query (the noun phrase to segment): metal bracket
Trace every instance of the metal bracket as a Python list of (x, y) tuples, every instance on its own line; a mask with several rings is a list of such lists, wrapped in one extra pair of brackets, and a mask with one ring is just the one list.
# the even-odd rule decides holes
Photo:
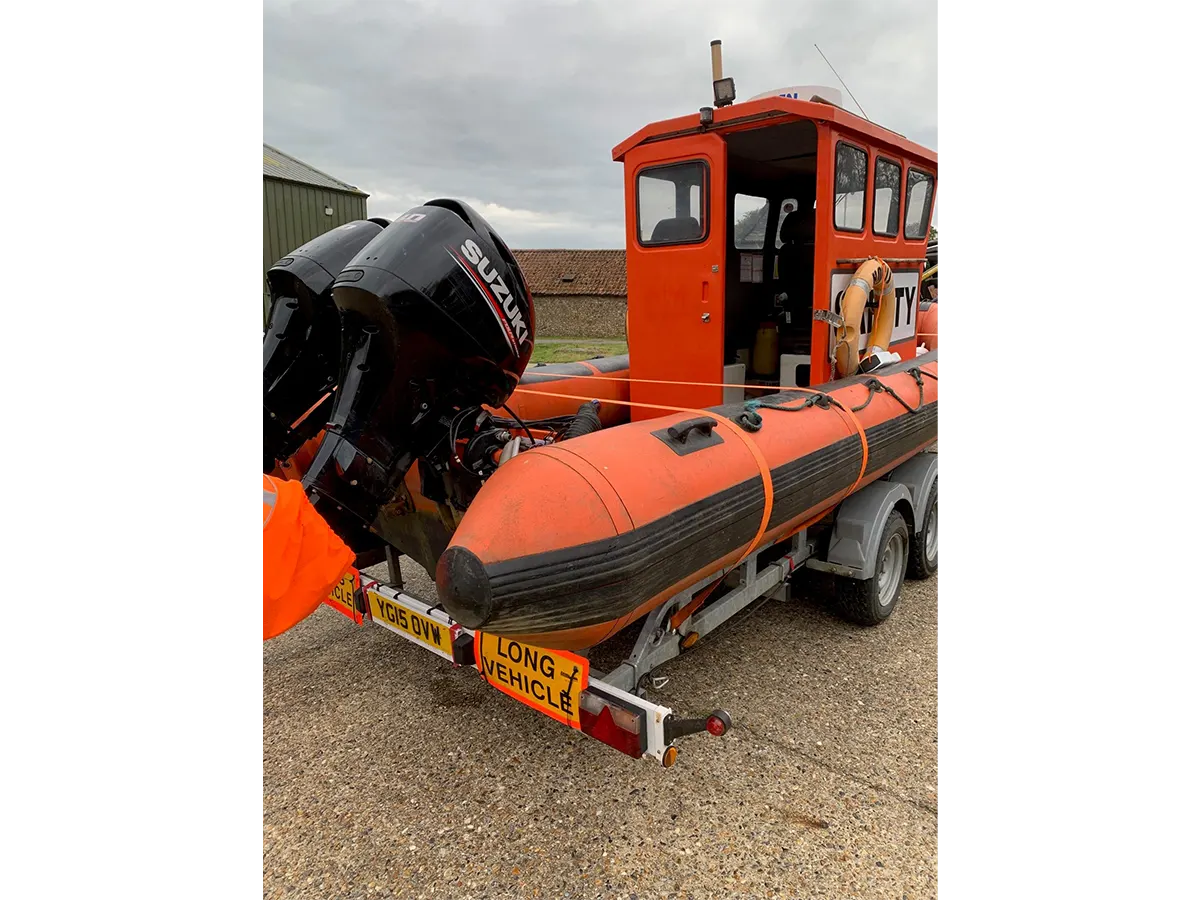
[(820, 309), (813, 310), (813, 320), (824, 322), (837, 328), (843, 327), (844, 323), (844, 319), (839, 315), (828, 310)]
[[(640, 633), (628, 657), (610, 673), (598, 677), (606, 683), (630, 692), (638, 692), (642, 678), (659, 665), (679, 654), (680, 635), (668, 632), (668, 622), (671, 614), (692, 596), (690, 591), (677, 595), (650, 613), (644, 622)], [(703, 583), (711, 583), (712, 577)]]
[(398, 590), (402, 591), (404, 587), (402, 570), (399, 563), (399, 556), (395, 548), (390, 544), (385, 545), (385, 553), (388, 569), (388, 573), (389, 583)]
[[(759, 598), (776, 593), (796, 568), (802, 564), (812, 551), (807, 539), (807, 530), (802, 530), (788, 539), (790, 548), (785, 555), (759, 570), (758, 565), (761, 554), (769, 548), (762, 548), (754, 552), (739, 566), (717, 572), (676, 595), (649, 614), (629, 656), (611, 672), (598, 677), (604, 682), (634, 693), (645, 677), (666, 662), (681, 654), (683, 637), (694, 634), (699, 638), (713, 631)], [(695, 595), (717, 581), (734, 581), (731, 591), (714, 600), (710, 600), (681, 623), (677, 632), (669, 631), (669, 620), (672, 614), (692, 600)]]

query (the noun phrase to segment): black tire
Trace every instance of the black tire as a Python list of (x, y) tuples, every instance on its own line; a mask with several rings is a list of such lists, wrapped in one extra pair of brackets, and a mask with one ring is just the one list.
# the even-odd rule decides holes
[[(907, 564), (910, 536), (908, 526), (900, 512), (893, 509), (888, 518), (879, 543), (872, 577), (865, 580), (837, 577), (837, 605), (842, 616), (849, 621), (866, 626), (878, 625), (889, 617), (899, 601), (904, 579), (904, 568)], [(900, 541), (898, 545), (893, 545), (893, 539)]]
[(907, 574), (909, 578), (919, 580), (927, 579), (938, 571), (938, 553), (937, 508), (938, 490), (936, 479), (927, 504), (921, 531), (911, 540)]

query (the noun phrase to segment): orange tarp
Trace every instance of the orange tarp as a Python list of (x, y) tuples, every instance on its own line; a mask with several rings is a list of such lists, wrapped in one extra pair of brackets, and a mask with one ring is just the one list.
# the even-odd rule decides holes
[(263, 597), (264, 641), (285, 632), (312, 613), (351, 567), (355, 555), (332, 530), (307, 499), (300, 482), (284, 480), (263, 475)]

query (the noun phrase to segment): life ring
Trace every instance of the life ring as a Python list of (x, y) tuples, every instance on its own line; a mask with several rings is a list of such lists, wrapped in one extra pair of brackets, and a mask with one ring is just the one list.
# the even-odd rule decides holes
[[(835, 369), (837, 377), (847, 377), (856, 373), (862, 360), (871, 355), (877, 350), (887, 351), (890, 344), (895, 316), (896, 304), (893, 276), (889, 266), (877, 257), (865, 261), (856, 271), (843, 295), (841, 318), (843, 323), (837, 327), (835, 342)], [(858, 350), (861, 322), (872, 292), (880, 297), (866, 351), (861, 357)]]

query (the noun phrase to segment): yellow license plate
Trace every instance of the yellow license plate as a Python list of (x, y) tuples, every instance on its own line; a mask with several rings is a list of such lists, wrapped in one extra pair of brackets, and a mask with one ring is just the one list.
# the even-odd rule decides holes
[(368, 590), (367, 595), (373, 620), (379, 624), (408, 638), (426, 645), (453, 659), (453, 635), (450, 626), (403, 607), (374, 591)]
[(576, 729), (580, 729), (579, 706), (581, 692), (587, 687), (589, 660), (568, 652), (541, 648), (482, 632), (475, 632), (476, 663), (485, 679), (496, 688), (555, 719)]
[(360, 583), (360, 576), (357, 570), (352, 568), (333, 589), (326, 600), (328, 604), (357, 622), (361, 622), (361, 615), (355, 608), (354, 594)]

